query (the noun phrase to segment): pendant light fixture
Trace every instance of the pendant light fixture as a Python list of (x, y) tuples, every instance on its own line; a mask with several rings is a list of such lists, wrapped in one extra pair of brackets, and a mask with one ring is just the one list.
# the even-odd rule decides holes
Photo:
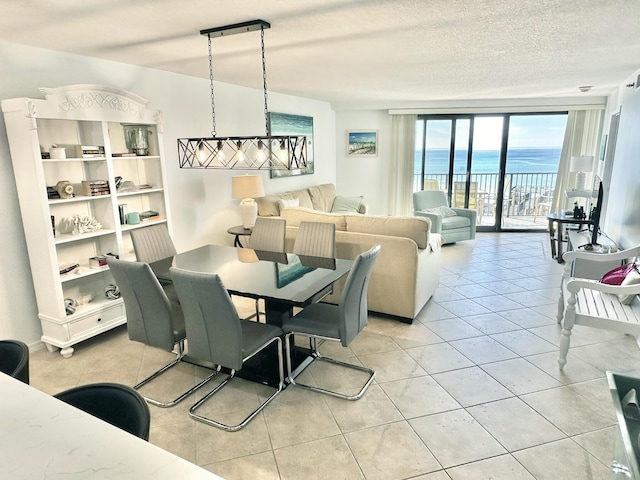
[[(262, 20), (255, 20), (247, 22), (202, 30), (199, 34), (207, 36), (208, 40), (210, 82), (212, 117), (212, 125), (211, 138), (186, 138), (178, 139), (179, 168), (253, 170), (291, 170), (305, 168), (307, 164), (307, 141), (305, 136), (287, 135), (271, 135), (268, 116), (266, 67), (264, 43), (264, 30), (270, 28), (270, 24)], [(241, 33), (250, 32), (260, 30), (263, 78), (265, 129), (265, 136), (218, 137), (216, 133), (216, 123), (211, 39)]]

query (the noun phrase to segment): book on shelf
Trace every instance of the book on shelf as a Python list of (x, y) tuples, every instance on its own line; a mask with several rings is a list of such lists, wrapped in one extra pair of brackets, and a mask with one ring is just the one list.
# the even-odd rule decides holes
[(94, 257), (90, 257), (89, 260), (89, 264), (90, 268), (97, 269), (107, 266), (107, 261), (106, 256), (96, 256)]
[(155, 211), (149, 210), (147, 211), (141, 212), (139, 213), (140, 221), (145, 221), (156, 220), (160, 218), (159, 212)]
[(107, 180), (88, 180), (90, 181), (82, 180), (82, 195), (92, 196), (107, 195), (110, 193), (109, 185)]
[(105, 146), (87, 146), (83, 145), (81, 148), (82, 157), (86, 158), (105, 157)]
[(112, 157), (135, 157), (136, 155), (135, 153), (129, 152), (122, 152), (120, 153), (112, 153)]

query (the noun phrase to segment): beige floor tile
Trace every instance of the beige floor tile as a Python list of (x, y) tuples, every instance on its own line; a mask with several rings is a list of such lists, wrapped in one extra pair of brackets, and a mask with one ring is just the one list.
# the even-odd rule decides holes
[(471, 367), (432, 375), (433, 379), (440, 385), (458, 402), (464, 407), (475, 405), (506, 398), (512, 397), (513, 393), (508, 390), (484, 371), (478, 367)]
[(391, 338), (384, 334), (369, 332), (365, 330), (358, 335), (351, 343), (349, 346), (356, 355), (362, 355), (387, 352), (401, 349)]
[[(410, 424), (422, 439), (441, 465), (446, 468), (488, 458), (506, 453), (505, 449), (468, 413), (463, 409), (441, 413), (409, 420)], [(464, 448), (459, 447), (464, 444)]]
[(459, 340), (451, 341), (450, 344), (477, 365), (509, 359), (516, 358), (518, 355), (502, 345), (488, 336), (481, 336), (479, 337), (470, 338)]
[(487, 335), (513, 331), (516, 330), (520, 330), (519, 326), (496, 313), (490, 313), (481, 315), (464, 317), (464, 321), (468, 323)]
[(452, 480), (477, 480), (481, 479), (502, 480), (533, 480), (534, 478), (521, 464), (510, 455), (503, 455), (487, 459), (448, 469), (447, 472)]
[(562, 384), (558, 381), (522, 358), (517, 358), (483, 365), (480, 367), (504, 386), (517, 395), (524, 394), (561, 386)]
[[(522, 304), (509, 298), (508, 297), (509, 293), (505, 295), (493, 295), (479, 298), (475, 298), (474, 301), (483, 306), (489, 310), (493, 312), (497, 312), (515, 309), (523, 305)], [(515, 294), (511, 294), (509, 295), (517, 296), (522, 294), (517, 293)]]
[(576, 393), (567, 386), (520, 396), (520, 398), (566, 434), (571, 436), (612, 426), (615, 421), (612, 417), (611, 412), (605, 411), (601, 409), (593, 403)]
[(610, 465), (612, 460), (612, 454), (615, 450), (615, 446), (617, 431), (616, 432), (617, 427), (612, 426), (603, 429), (575, 436), (571, 438), (586, 450), (592, 455), (601, 461), (604, 465)]
[(551, 317), (543, 315), (539, 312), (530, 308), (519, 308), (514, 310), (502, 311), (498, 313), (501, 316), (518, 325), (523, 328), (530, 328), (549, 325), (553, 325), (558, 324), (554, 313)]
[(608, 468), (570, 439), (565, 439), (513, 453), (514, 457), (538, 480), (601, 480), (609, 477), (610, 473)]
[[(300, 395), (290, 401), (285, 397), (276, 399), (263, 412), (268, 428), (273, 448), (275, 449), (328, 437), (340, 434), (340, 430), (322, 394), (310, 391), (304, 391), (304, 395)], [(296, 387), (290, 386), (286, 390)]]
[(343, 479), (355, 480), (364, 478), (363, 474), (356, 461), (344, 438), (341, 435), (273, 450), (280, 474), (281, 480), (296, 480), (300, 479), (311, 480), (330, 480)]
[(407, 423), (403, 421), (350, 433), (345, 435), (346, 440), (350, 447), (367, 480), (384, 480), (392, 478), (408, 478), (442, 469), (440, 465), (421, 440)]
[(358, 356), (363, 365), (376, 371), (376, 381), (380, 383), (426, 375), (425, 371), (415, 360), (402, 350), (397, 351)]
[(326, 395), (325, 400), (334, 417), (334, 418), (342, 432), (349, 432), (402, 420), (403, 417), (401, 413), (378, 385), (372, 384), (363, 396), (358, 401), (350, 401)]
[(609, 370), (621, 373), (634, 370), (640, 369), (640, 352), (636, 352), (634, 356), (615, 348), (611, 348), (611, 345), (603, 343), (593, 345), (585, 346), (570, 349), (568, 353), (579, 358), (599, 369), (604, 371)]
[(273, 451), (266, 452), (216, 463), (202, 466), (208, 470), (227, 480), (244, 480), (248, 479), (255, 480), (279, 480), (280, 478)]
[(526, 330), (518, 329), (519, 330), (493, 334), (492, 333), (491, 337), (518, 355), (524, 356), (558, 351), (558, 347)]
[(459, 403), (448, 393), (430, 377), (425, 376), (411, 379), (403, 380), (381, 384), (381, 387), (405, 418), (411, 418), (460, 408)]
[(565, 434), (521, 400), (516, 397), (469, 407), (467, 411), (494, 437), (510, 452), (530, 447), (544, 443), (565, 438)]
[(454, 348), (449, 343), (441, 343), (423, 347), (408, 349), (407, 353), (413, 358), (430, 374), (438, 373), (452, 370), (474, 366), (472, 362)]
[(436, 321), (428, 323), (427, 327), (435, 333), (445, 341), (450, 341), (454, 340), (480, 336), (484, 334), (482, 332), (459, 318), (448, 319)]
[(466, 299), (462, 300), (457, 300), (438, 302), (442, 307), (459, 317), (482, 314), (486, 313), (490, 313), (490, 310), (471, 299)]
[(413, 322), (418, 321), (426, 325), (434, 321), (443, 320), (457, 317), (453, 313), (447, 310), (441, 306), (431, 299), (423, 308), (418, 314)]
[(444, 340), (436, 334), (429, 328), (423, 324), (417, 321), (410, 325), (400, 324), (394, 321), (394, 325), (386, 329), (385, 332), (391, 339), (403, 349), (439, 343), (442, 343)]
[(557, 350), (556, 352), (527, 356), (526, 360), (556, 379), (566, 385), (595, 379), (604, 377), (605, 373), (592, 366), (578, 358), (572, 358), (564, 367), (561, 371), (557, 362), (558, 354)]

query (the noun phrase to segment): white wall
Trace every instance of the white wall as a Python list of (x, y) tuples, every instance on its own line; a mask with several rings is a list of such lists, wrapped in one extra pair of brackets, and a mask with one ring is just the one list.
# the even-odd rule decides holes
[[(336, 113), (336, 188), (339, 195), (353, 196), (364, 195), (364, 201), (368, 206), (368, 213), (379, 215), (388, 214), (388, 173), (391, 121), (387, 111), (342, 111)], [(364, 130), (378, 130), (378, 157), (347, 157), (346, 152), (348, 131), (361, 131)]]
[[(150, 100), (150, 108), (161, 110), (164, 116), (164, 148), (169, 187), (168, 193), (173, 224), (173, 234), (177, 249), (183, 251), (206, 243), (231, 244), (233, 238), (226, 233), (227, 228), (240, 223), (236, 200), (231, 199), (231, 176), (238, 173), (227, 171), (195, 171), (178, 169), (176, 138), (209, 135), (211, 128), (211, 115), (209, 81), (161, 71), (8, 43), (0, 41), (0, 99), (20, 97), (43, 98), (37, 87), (54, 87), (72, 84), (99, 84), (128, 90)], [(41, 335), (19, 208), (3, 118), (0, 118), (0, 233), (2, 240), (2, 261), (0, 265), (0, 338), (16, 338), (31, 344), (38, 342)], [(270, 180), (267, 172), (263, 172), (266, 193), (297, 189), (315, 184), (336, 181), (335, 150), (335, 114), (328, 103), (269, 92), (269, 107), (271, 111), (312, 116), (314, 120), (314, 141), (315, 175)], [(262, 91), (216, 83), (216, 102), (217, 134), (222, 135), (248, 135), (265, 132)]]

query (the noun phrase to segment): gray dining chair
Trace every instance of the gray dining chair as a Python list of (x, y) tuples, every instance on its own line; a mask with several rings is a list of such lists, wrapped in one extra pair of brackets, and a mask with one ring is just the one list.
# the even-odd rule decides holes
[[(176, 358), (171, 362), (137, 384), (133, 388), (137, 390), (181, 362), (184, 357), (184, 345), (186, 334), (183, 312), (177, 301), (170, 299), (147, 263), (126, 261), (108, 257), (107, 263), (124, 301), (127, 319), (127, 329), (130, 340), (135, 341), (170, 352), (177, 346)], [(172, 407), (206, 384), (216, 373), (216, 371), (171, 401), (165, 402), (146, 397), (147, 402), (160, 407)]]
[(170, 235), (166, 224), (162, 223), (131, 230), (130, 234), (137, 261), (150, 264), (152, 269), (163, 285), (170, 284), (170, 277), (167, 272), (171, 262), (166, 264), (156, 263), (173, 257), (177, 252), (176, 248)]
[[(282, 391), (284, 384), (282, 336), (283, 332), (281, 328), (273, 325), (240, 320), (226, 288), (218, 275), (183, 270), (172, 267), (170, 271), (184, 312), (189, 350), (189, 355), (197, 359), (230, 369), (230, 375), (215, 388), (191, 407), (189, 414), (194, 419), (227, 431), (237, 431), (244, 427)], [(274, 393), (263, 402), (242, 421), (238, 424), (231, 426), (196, 413), (204, 403), (234, 378), (237, 371), (241, 370), (246, 361), (269, 346), (275, 342), (277, 346), (279, 382)]]
[[(285, 250), (286, 224), (286, 219), (277, 218), (257, 217), (248, 243), (249, 248), (261, 252), (274, 252), (284, 254)], [(265, 313), (260, 311), (259, 305), (260, 299), (255, 299), (255, 312), (248, 317), (244, 317), (244, 321), (254, 318), (259, 322), (261, 315), (265, 316)]]
[(249, 241), (248, 246), (255, 250), (274, 252), (285, 252), (286, 220), (281, 218), (276, 218), (258, 217), (255, 222)]
[[(347, 278), (339, 305), (316, 303), (307, 306), (292, 318), (283, 320), (282, 328), (285, 333), (286, 358), (288, 379), (291, 384), (326, 394), (349, 400), (358, 400), (365, 392), (375, 377), (375, 372), (371, 369), (322, 356), (319, 352), (317, 346), (317, 340), (339, 341), (346, 348), (367, 324), (368, 315), (367, 306), (367, 295), (368, 285), (372, 270), (380, 250), (380, 245), (376, 245), (366, 252), (362, 253), (357, 257)], [(313, 361), (320, 360), (365, 372), (369, 374), (369, 378), (357, 394), (349, 395), (315, 386), (296, 382), (292, 370), (292, 338), (296, 335), (308, 337), (312, 345), (311, 354)]]
[(328, 258), (335, 258), (335, 245), (336, 239), (335, 228), (335, 224), (322, 222), (312, 222), (302, 221), (300, 223), (293, 247), (293, 253), (297, 255)]

